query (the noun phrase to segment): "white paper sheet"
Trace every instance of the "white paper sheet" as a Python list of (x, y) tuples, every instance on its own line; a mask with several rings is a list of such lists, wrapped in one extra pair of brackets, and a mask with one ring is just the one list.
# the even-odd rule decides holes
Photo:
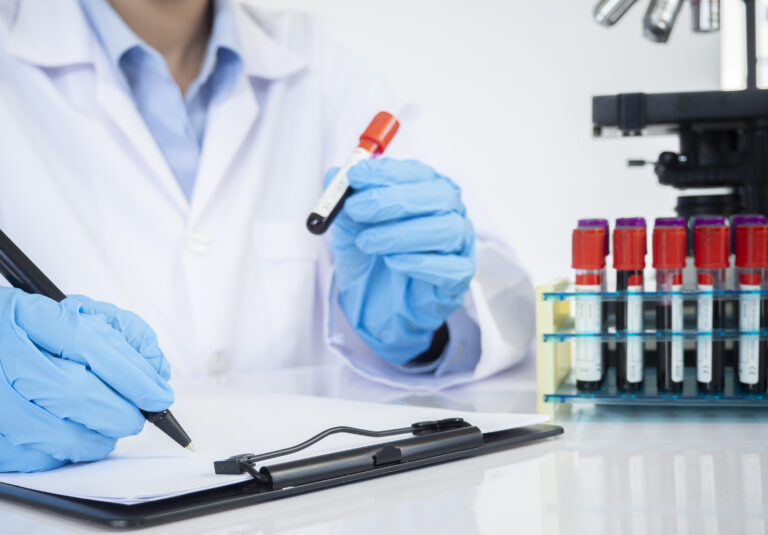
[[(544, 416), (527, 414), (479, 413), (409, 406), (371, 403), (296, 395), (248, 394), (241, 390), (198, 391), (177, 389), (173, 412), (193, 440), (197, 452), (185, 451), (149, 423), (139, 435), (121, 440), (113, 453), (103, 461), (70, 465), (53, 471), (27, 474), (0, 474), (0, 482), (67, 496), (128, 504), (155, 500), (221, 486), (248, 479), (247, 475), (229, 476), (215, 475), (212, 462), (240, 453), (262, 453), (294, 445), (329, 427), (344, 425), (374, 429), (400, 428), (419, 421), (461, 416), (485, 432), (534, 424), (547, 420)], [(266, 464), (400, 438), (408, 436), (374, 439), (345, 435), (335, 435), (294, 456), (270, 460)]]

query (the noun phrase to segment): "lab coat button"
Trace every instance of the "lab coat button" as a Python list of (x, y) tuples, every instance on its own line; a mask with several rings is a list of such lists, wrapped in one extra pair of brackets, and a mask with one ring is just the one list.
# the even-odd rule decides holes
[(198, 254), (204, 254), (208, 252), (210, 241), (210, 237), (208, 234), (200, 232), (190, 232), (187, 237), (186, 245), (189, 251)]

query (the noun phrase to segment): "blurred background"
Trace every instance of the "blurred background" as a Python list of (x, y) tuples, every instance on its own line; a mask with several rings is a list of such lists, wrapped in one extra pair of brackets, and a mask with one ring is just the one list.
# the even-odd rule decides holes
[[(496, 217), (504, 235), (513, 244), (537, 284), (569, 272), (570, 231), (580, 217), (672, 216), (678, 191), (658, 184), (651, 166), (628, 168), (626, 160), (635, 158), (655, 161), (661, 151), (678, 151), (678, 137), (670, 135), (626, 138), (592, 138), (591, 96), (619, 93), (739, 89), (745, 87), (744, 8), (742, 0), (722, 0), (721, 32), (706, 34), (691, 32), (691, 5), (686, 0), (666, 45), (643, 38), (643, 16), (648, 2), (639, 2), (613, 27), (598, 26), (592, 15), (596, 0), (507, 1), (503, 0), (394, 0), (373, 3), (350, 0), (251, 0), (267, 8), (299, 10), (316, 14), (351, 48), (364, 55), (422, 108), (432, 122), (440, 128)], [(757, 2), (758, 65), (763, 62), (762, 26), (768, 16), (768, 1)]]

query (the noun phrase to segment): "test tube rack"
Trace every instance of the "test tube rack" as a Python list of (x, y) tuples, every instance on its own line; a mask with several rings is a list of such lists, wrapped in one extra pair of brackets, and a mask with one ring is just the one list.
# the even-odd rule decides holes
[[(536, 288), (537, 409), (539, 413), (555, 416), (558, 407), (585, 404), (668, 406), (698, 406), (702, 407), (723, 406), (768, 408), (768, 396), (766, 392), (751, 393), (740, 390), (734, 365), (737, 355), (736, 343), (745, 336), (768, 340), (768, 330), (762, 329), (758, 332), (742, 333), (734, 324), (735, 318), (730, 317), (726, 328), (705, 332), (696, 331), (696, 302), (705, 293), (716, 299), (725, 301), (731, 317), (738, 301), (746, 292), (735, 290), (708, 292), (685, 290), (676, 295), (682, 294), (686, 316), (684, 329), (679, 332), (661, 333), (650, 327), (654, 322), (652, 307), (666, 292), (649, 291), (635, 294), (643, 299), (646, 319), (643, 332), (618, 332), (608, 323), (605, 332), (586, 335), (598, 337), (605, 344), (608, 362), (602, 386), (599, 390), (580, 390), (576, 388), (573, 366), (573, 346), (576, 339), (584, 334), (574, 332), (573, 303), (579, 296), (568, 279), (562, 278)], [(717, 393), (702, 393), (697, 390), (695, 361), (696, 341), (704, 337), (725, 343), (726, 363), (724, 391)], [(617, 389), (611, 358), (615, 359), (615, 346), (631, 337), (641, 337), (646, 357), (643, 389), (625, 392)], [(685, 346), (684, 388), (679, 392), (661, 392), (657, 390), (655, 368), (656, 362), (655, 347), (657, 343), (670, 340), (673, 336), (683, 338)], [(619, 303), (626, 299), (627, 292), (598, 292), (601, 301)], [(768, 300), (768, 291), (760, 290), (760, 300)]]

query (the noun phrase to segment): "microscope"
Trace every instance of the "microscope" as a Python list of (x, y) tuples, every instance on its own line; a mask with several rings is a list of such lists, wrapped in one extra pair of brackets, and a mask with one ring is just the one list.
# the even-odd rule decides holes
[[(598, 137), (613, 134), (629, 136), (657, 133), (675, 133), (679, 139), (678, 152), (663, 152), (653, 164), (659, 183), (682, 190), (716, 188), (722, 191), (716, 194), (679, 195), (675, 209), (678, 215), (687, 219), (693, 216), (710, 215), (730, 216), (737, 213), (768, 214), (768, 90), (757, 89), (756, 25), (755, 0), (744, 0), (746, 9), (747, 89), (738, 91), (712, 91), (669, 93), (628, 93), (592, 97), (593, 136)], [(652, 41), (663, 43), (667, 41), (684, 0), (651, 0), (643, 20), (644, 35)], [(718, 32), (720, 25), (720, 0), (690, 0), (694, 32)], [(615, 24), (637, 0), (602, 0), (595, 6), (594, 17), (598, 23), (608, 26)], [(641, 166), (648, 162), (630, 159), (629, 166)]]

